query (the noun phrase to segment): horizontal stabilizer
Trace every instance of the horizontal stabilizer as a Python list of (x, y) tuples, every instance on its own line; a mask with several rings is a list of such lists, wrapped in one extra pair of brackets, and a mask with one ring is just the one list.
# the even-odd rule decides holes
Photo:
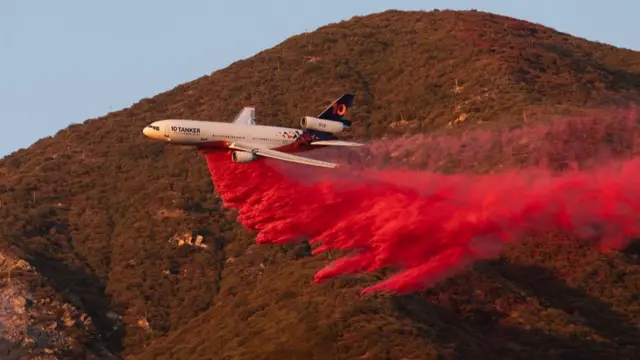
[(335, 146), (364, 146), (364, 144), (339, 140), (319, 140), (321, 141), (316, 141), (311, 143), (311, 145)]

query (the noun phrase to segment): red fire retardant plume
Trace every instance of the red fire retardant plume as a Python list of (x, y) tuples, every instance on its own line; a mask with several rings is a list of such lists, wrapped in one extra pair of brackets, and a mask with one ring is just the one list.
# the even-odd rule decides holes
[(378, 291), (402, 293), (422, 290), (478, 260), (496, 257), (504, 246), (536, 233), (561, 230), (602, 250), (619, 249), (627, 244), (628, 239), (640, 232), (640, 159), (633, 158), (584, 171), (570, 170), (560, 174), (536, 168), (481, 175), (462, 174), (446, 175), (433, 172), (367, 171), (316, 168), (264, 159), (245, 164), (231, 163), (229, 152), (205, 154), (215, 188), (227, 207), (238, 208), (240, 222), (250, 230), (258, 232), (257, 243), (285, 244), (306, 236), (315, 247), (314, 254), (329, 250), (340, 250), (350, 253), (328, 265), (316, 274), (314, 282), (321, 282), (336, 276), (358, 272), (370, 272), (386, 267), (397, 271), (388, 279), (363, 290), (363, 294)]

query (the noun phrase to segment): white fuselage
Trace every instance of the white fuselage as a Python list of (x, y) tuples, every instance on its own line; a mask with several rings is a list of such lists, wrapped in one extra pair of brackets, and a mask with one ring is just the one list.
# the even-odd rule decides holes
[(268, 149), (276, 149), (285, 147), (294, 143), (301, 138), (304, 130), (281, 127), (258, 125), (249, 125), (221, 122), (200, 121), (196, 120), (168, 119), (154, 122), (143, 129), (143, 134), (152, 139), (182, 145), (190, 145), (207, 148), (227, 148), (229, 144), (236, 142)]

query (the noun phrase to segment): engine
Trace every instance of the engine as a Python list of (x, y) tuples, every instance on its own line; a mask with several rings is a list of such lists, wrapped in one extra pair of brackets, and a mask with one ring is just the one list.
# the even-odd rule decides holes
[(258, 158), (255, 154), (242, 151), (233, 151), (232, 154), (232, 161), (236, 163), (247, 163), (255, 160)]
[(309, 116), (304, 116), (301, 120), (300, 124), (303, 129), (315, 130), (317, 131), (328, 132), (334, 134), (342, 132), (347, 126), (343, 122), (337, 121), (324, 120)]

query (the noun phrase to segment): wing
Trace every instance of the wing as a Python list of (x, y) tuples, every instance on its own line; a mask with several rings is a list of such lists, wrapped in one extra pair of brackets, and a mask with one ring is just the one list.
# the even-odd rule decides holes
[(243, 107), (245, 108), (241, 109), (232, 121), (232, 123), (240, 125), (246, 125), (250, 126), (255, 125), (255, 107)]
[(364, 144), (354, 142), (350, 142), (341, 140), (320, 140), (318, 141), (312, 142), (311, 145), (333, 146), (364, 146)]
[(232, 143), (229, 148), (237, 150), (249, 152), (261, 156), (286, 161), (303, 164), (315, 166), (331, 168), (335, 168), (339, 166), (338, 164), (311, 159), (286, 153), (270, 149), (259, 148), (241, 144), (237, 143)]

